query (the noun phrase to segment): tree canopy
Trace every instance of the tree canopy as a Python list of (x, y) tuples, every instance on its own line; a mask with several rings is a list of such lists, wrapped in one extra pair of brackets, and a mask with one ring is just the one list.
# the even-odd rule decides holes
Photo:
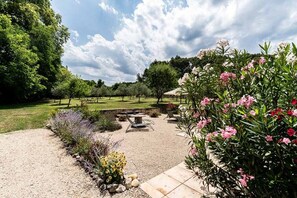
[(148, 70), (147, 71), (147, 79), (146, 79), (149, 86), (150, 87), (157, 98), (157, 102), (158, 104), (160, 100), (165, 92), (177, 86), (177, 73), (175, 69), (168, 64), (166, 63), (159, 63), (155, 64), (151, 64)]
[(63, 51), (63, 45), (69, 37), (69, 34), (66, 27), (61, 24), (61, 17), (55, 13), (50, 6), (50, 0), (20, 0), (16, 1), (1, 1), (0, 6), (0, 86), (1, 101), (25, 101), (40, 97), (48, 96), (57, 79), (57, 75), (61, 68), (61, 58)]

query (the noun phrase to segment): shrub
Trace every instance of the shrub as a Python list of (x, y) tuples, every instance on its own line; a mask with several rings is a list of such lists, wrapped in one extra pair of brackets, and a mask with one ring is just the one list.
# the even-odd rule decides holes
[(119, 123), (108, 118), (104, 116), (102, 116), (100, 120), (97, 122), (96, 123), (97, 126), (100, 131), (115, 131), (121, 129), (122, 127)]
[(156, 118), (160, 116), (161, 114), (157, 111), (153, 110), (155, 111), (150, 112), (150, 117), (155, 117)]
[(297, 197), (297, 191), (297, 139), (296, 135), (297, 117), (296, 101), (297, 81), (296, 77), (297, 71), (297, 49), (295, 45), (283, 44), (279, 46), (275, 55), (268, 54), (270, 47), (269, 43), (262, 46), (262, 53), (256, 56), (249, 55), (245, 51), (241, 52), (236, 50), (230, 51), (227, 41), (219, 42), (217, 50), (200, 51), (199, 58), (223, 59), (225, 63), (212, 65), (208, 64), (200, 68), (193, 68), (192, 73), (184, 76), (179, 82), (182, 87), (187, 93), (191, 104), (188, 108), (193, 110), (186, 113), (190, 118), (180, 124), (181, 128), (185, 129), (191, 137), (191, 149), (186, 161), (188, 167), (196, 171), (199, 176), (204, 179), (206, 183), (214, 186), (221, 190), (220, 196), (233, 197)]
[(80, 138), (73, 148), (73, 153), (76, 153), (87, 158), (88, 158), (88, 155), (93, 145), (92, 141), (90, 139), (86, 138)]
[(83, 119), (83, 114), (77, 111), (70, 110), (64, 111), (66, 110), (60, 110), (55, 116), (51, 118), (50, 123), (51, 127), (56, 134), (60, 136), (61, 136), (62, 139), (66, 140), (68, 144), (73, 144), (77, 142), (81, 138), (89, 138), (92, 134), (94, 127), (88, 120)]
[(125, 155), (122, 153), (116, 152), (112, 152), (106, 156), (100, 158), (100, 166), (98, 170), (99, 176), (100, 174), (102, 178), (103, 177), (106, 183), (111, 183), (115, 182), (119, 183), (123, 178), (123, 170), (127, 162), (126, 161)]

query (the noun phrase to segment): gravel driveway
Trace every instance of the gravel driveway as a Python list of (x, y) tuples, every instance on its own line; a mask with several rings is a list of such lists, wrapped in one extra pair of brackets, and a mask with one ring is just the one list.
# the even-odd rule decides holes
[(62, 148), (62, 144), (58, 138), (54, 136), (51, 131), (44, 129), (37, 129), (35, 130), (27, 130), (9, 133), (0, 135), (0, 197), (3, 198), (59, 198), (91, 198), (102, 197), (97, 187), (86, 173), (77, 165), (75, 165), (75, 161), (71, 156), (67, 155), (65, 149)]

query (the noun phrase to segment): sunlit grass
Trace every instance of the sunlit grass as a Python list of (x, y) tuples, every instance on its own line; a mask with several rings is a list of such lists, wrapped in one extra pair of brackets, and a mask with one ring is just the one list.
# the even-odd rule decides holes
[[(56, 109), (67, 108), (68, 99), (63, 99), (60, 106), (58, 100), (51, 100), (47, 102), (42, 102), (26, 104), (10, 105), (0, 105), (0, 133), (3, 133), (11, 131), (27, 129), (41, 128), (45, 126), (48, 119), (49, 119), (51, 112), (54, 112)], [(123, 102), (120, 97), (104, 98), (99, 98), (98, 104), (96, 98), (88, 98), (88, 106), (90, 110), (98, 110), (117, 109), (121, 109), (144, 108), (155, 107), (156, 102), (156, 98), (141, 98), (140, 103), (138, 103), (138, 98), (125, 97)], [(71, 107), (80, 106), (81, 104), (80, 100), (74, 98), (71, 102)], [(177, 103), (179, 102), (174, 99), (169, 99), (165, 98), (162, 103), (174, 102)]]

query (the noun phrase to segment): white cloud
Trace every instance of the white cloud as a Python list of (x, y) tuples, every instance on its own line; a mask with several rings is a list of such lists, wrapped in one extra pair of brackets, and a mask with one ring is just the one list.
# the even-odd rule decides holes
[[(251, 0), (221, 0), (211, 0), (207, 1), (199, 0), (187, 0), (184, 4), (176, 0), (144, 0), (138, 4), (134, 12), (131, 16), (122, 18), (121, 29), (114, 34), (114, 39), (109, 41), (98, 34), (91, 36), (88, 42), (80, 47), (69, 41), (65, 47), (64, 63), (69, 65), (73, 72), (81, 74), (84, 78), (96, 79), (100, 78), (104, 80), (109, 84), (120, 81), (134, 81), (137, 73), (142, 73), (145, 68), (155, 59), (168, 59), (173, 56), (177, 55), (186, 56), (194, 56), (200, 48), (204, 48), (213, 47), (218, 39), (225, 38), (231, 40), (231, 44), (235, 47), (240, 49), (244, 48), (252, 52), (260, 52), (258, 45), (266, 41), (272, 41), (272, 43), (277, 43), (281, 41), (293, 42), (297, 42), (297, 23), (296, 19), (297, 13), (296, 9), (297, 5), (297, 1), (293, 0), (282, 1), (272, 0), (268, 3), (264, 0), (255, 1)], [(101, 8), (112, 13), (112, 7), (102, 2)]]
[(97, 5), (103, 10), (109, 13), (111, 13), (117, 15), (118, 13), (118, 11), (116, 9), (109, 5), (104, 2), (102, 2)]
[(74, 1), (78, 4), (80, 4), (80, 0), (76, 0)]
[(76, 42), (78, 42), (79, 35), (78, 31), (74, 30), (70, 30), (71, 35), (71, 39), (75, 41)]

